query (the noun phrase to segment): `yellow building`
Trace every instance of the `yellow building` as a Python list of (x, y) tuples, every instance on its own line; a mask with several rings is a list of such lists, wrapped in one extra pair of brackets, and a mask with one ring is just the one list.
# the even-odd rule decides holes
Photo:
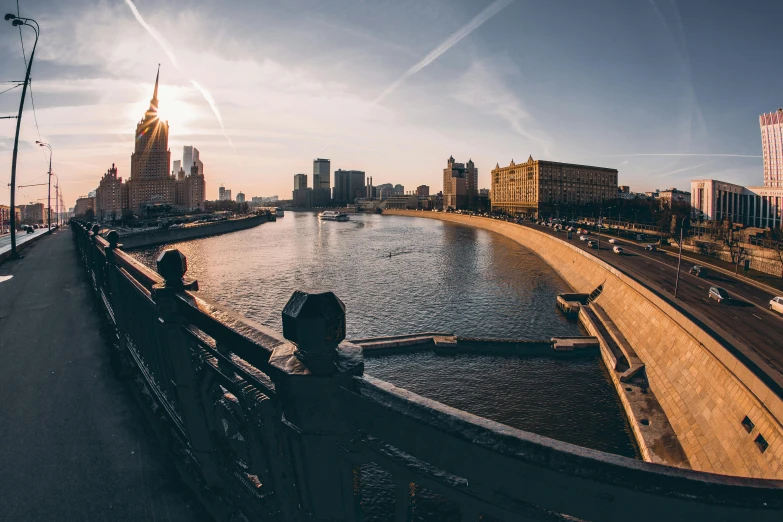
[(553, 213), (560, 209), (598, 204), (617, 198), (618, 184), (618, 171), (615, 169), (538, 160), (534, 160), (531, 155), (525, 163), (515, 164), (513, 159), (508, 167), (497, 166), (491, 172), (491, 210), (515, 214), (539, 215)]

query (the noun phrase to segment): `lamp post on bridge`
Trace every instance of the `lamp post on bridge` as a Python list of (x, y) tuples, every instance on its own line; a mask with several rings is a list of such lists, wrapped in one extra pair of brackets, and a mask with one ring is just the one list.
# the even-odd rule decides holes
[(27, 26), (33, 29), (35, 33), (35, 41), (27, 66), (26, 74), (23, 86), (17, 119), (12, 160), (10, 191), (10, 217), (11, 239), (11, 248), (10, 259), (19, 259), (21, 256), (17, 253), (16, 242), (15, 196), (16, 172), (18, 152), (18, 142), (27, 87), (30, 77), (31, 69), (40, 31), (38, 24), (33, 19), (18, 17), (10, 13), (5, 15), (4, 19), (7, 21), (11, 20), (13, 26)]
[(47, 215), (48, 233), (51, 234), (51, 188), (52, 166), (52, 158), (53, 154), (51, 145), (40, 141), (36, 141), (36, 145), (37, 144), (42, 147), (47, 147), (49, 150), (49, 161), (48, 184), (47, 209)]

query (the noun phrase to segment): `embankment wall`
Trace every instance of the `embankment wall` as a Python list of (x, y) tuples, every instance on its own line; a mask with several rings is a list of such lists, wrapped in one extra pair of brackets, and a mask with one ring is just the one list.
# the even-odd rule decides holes
[(266, 222), (270, 219), (265, 214), (246, 218), (223, 221), (212, 224), (206, 224), (201, 226), (167, 229), (143, 234), (120, 237), (120, 242), (125, 250), (144, 248), (156, 245), (173, 243), (193, 239), (217, 235), (251, 228)]
[[(603, 291), (597, 300), (645, 364), (649, 383), (672, 426), (694, 470), (724, 474), (768, 478), (783, 478), (783, 401), (760, 379), (749, 370), (722, 344), (665, 299), (634, 279), (565, 241), (527, 227), (498, 220), (442, 213), (388, 210), (385, 214), (431, 218), (480, 228), (501, 234), (531, 249), (555, 269), (574, 291), (589, 293), (603, 283)], [(763, 453), (755, 440), (761, 434), (769, 446)], [(747, 416), (755, 426), (748, 432), (741, 422)]]

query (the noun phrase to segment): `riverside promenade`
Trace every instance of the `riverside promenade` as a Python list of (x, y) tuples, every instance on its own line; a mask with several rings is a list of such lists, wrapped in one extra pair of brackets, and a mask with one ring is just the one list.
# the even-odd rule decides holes
[(170, 456), (158, 442), (127, 386), (113, 376), (105, 341), (100, 336), (101, 326), (71, 234), (68, 228), (38, 240), (25, 251), (24, 259), (0, 264), (0, 353), (4, 362), (0, 368), (0, 441), (0, 521), (72, 520), (87, 521), (178, 521), (210, 520), (180, 479)]

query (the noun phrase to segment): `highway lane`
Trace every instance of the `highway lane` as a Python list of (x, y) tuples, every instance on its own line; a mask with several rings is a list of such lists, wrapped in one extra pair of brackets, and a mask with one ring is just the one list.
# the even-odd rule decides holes
[[(38, 228), (40, 229), (35, 229), (33, 234), (29, 234), (24, 231), (18, 232), (17, 231), (16, 238), (17, 245), (21, 245), (25, 242), (30, 240), (39, 235), (45, 234), (48, 230), (47, 228)], [(10, 233), (1, 235), (0, 236), (0, 254), (10, 250), (11, 246), (11, 236)]]
[[(745, 354), (749, 351), (756, 356), (752, 359), (767, 366), (763, 370), (777, 382), (783, 384), (783, 317), (767, 309), (769, 301), (774, 295), (716, 271), (709, 271), (705, 277), (697, 277), (686, 272), (693, 264), (683, 262), (676, 300), (674, 294), (678, 260), (660, 251), (650, 252), (637, 245), (621, 239), (616, 243), (626, 251), (623, 256), (612, 252), (613, 244), (607, 243), (611, 236), (601, 235), (600, 250), (588, 247), (587, 242), (579, 241), (579, 235), (575, 233), (570, 243), (594, 255), (598, 255), (602, 260), (634, 277), (691, 313)], [(719, 303), (708, 298), (709, 286), (720, 286), (727, 290), (733, 299)], [(551, 227), (541, 226), (527, 222), (523, 225), (567, 241), (565, 232), (555, 233)], [(591, 239), (596, 239), (596, 233), (590, 232)]]

